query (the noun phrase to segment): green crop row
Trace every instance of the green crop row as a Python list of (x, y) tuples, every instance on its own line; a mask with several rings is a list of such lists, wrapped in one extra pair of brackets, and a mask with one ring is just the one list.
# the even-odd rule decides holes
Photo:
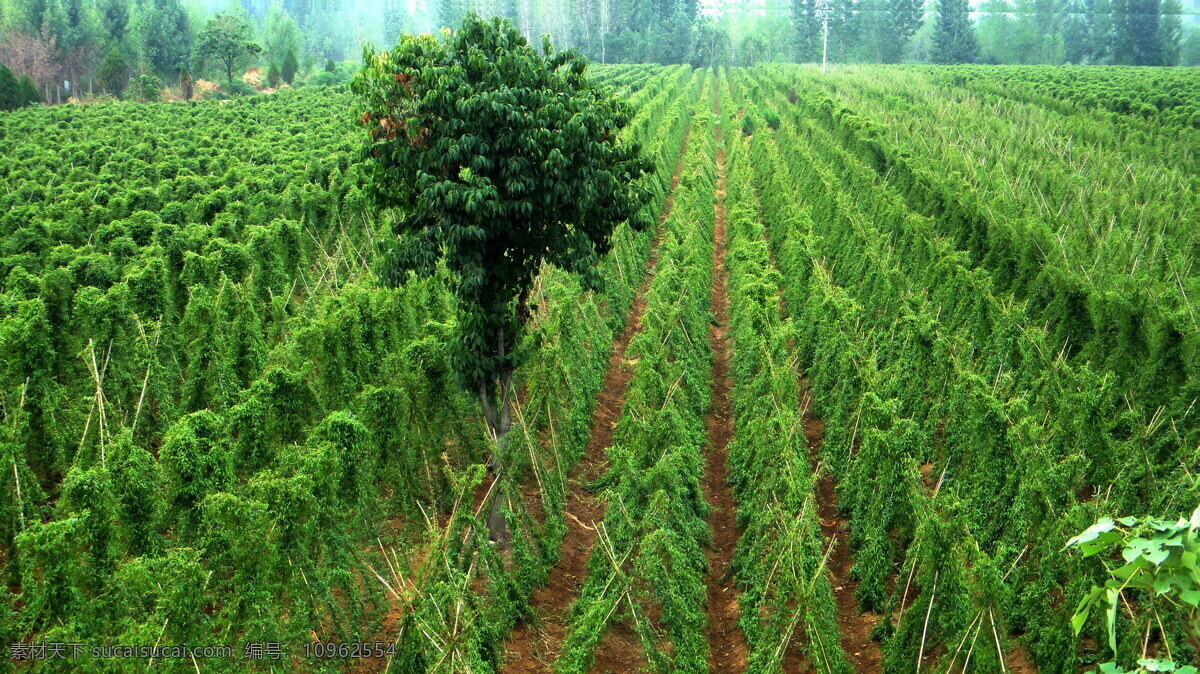
[[(1145, 423), (1159, 417), (1174, 420), (1173, 431), (1193, 446), (1198, 439), (1194, 407), (1198, 337), (1191, 298), (1199, 290), (1190, 275), (1191, 232), (1185, 226), (1197, 214), (1196, 191), (1183, 188), (1196, 179), (1177, 177), (1158, 185), (1158, 192), (1120, 196), (1136, 203), (1141, 215), (1135, 231), (1109, 235), (1104, 251), (1092, 251), (1105, 262), (1089, 266), (1067, 231), (1057, 233), (1035, 214), (1022, 214), (1015, 198), (947, 176), (933, 157), (902, 150), (891, 132), (844, 109), (835, 112), (831, 99), (797, 97), (795, 111), (803, 113), (805, 134), (829, 148), (840, 146), (836, 160), (843, 186), (868, 195), (884, 192), (901, 195), (904, 207), (924, 216), (965, 255), (964, 264), (979, 274), (999, 297), (1020, 303), (1027, 323), (1043, 325), (1050, 334), (1052, 350), (1111, 377), (1112, 392), (1139, 413)], [(1039, 174), (1048, 195), (1075, 180), (1060, 171)], [(1117, 218), (1122, 205), (1112, 202), (1110, 226), (1122, 227)], [(1131, 252), (1127, 258), (1121, 251), (1127, 243)], [(981, 180), (989, 174), (980, 169)]]
[[(738, 524), (743, 530), (734, 564), (738, 583), (745, 590), (740, 601), (740, 624), (750, 646), (749, 671), (782, 672), (791, 640), (800, 637), (805, 655), (818, 672), (853, 672), (841, 648), (834, 597), (827, 566), (828, 552), (819, 524), (815, 476), (809, 464), (793, 346), (789, 342), (793, 327), (781, 316), (780, 275), (772, 260), (761, 217), (748, 141), (744, 140), (732, 113), (725, 133), (727, 174), (726, 189), (728, 253), (726, 257), (733, 363), (732, 371), (735, 436), (729, 447), (730, 472), (738, 503)], [(727, 94), (723, 111), (736, 108)]]
[(1062, 553), (1064, 542), (1099, 513), (1191, 509), (1200, 495), (1185, 466), (1196, 460), (1182, 432), (1125, 409), (1115, 380), (1065, 357), (1057, 336), (1029, 318), (1028, 308), (996, 286), (987, 267), (973, 265), (935, 220), (913, 211), (902, 194), (876, 181), (872, 155), (860, 144), (838, 142), (854, 134), (828, 125), (826, 113), (790, 101), (782, 87), (767, 105), (782, 120), (776, 132), (761, 124), (751, 146), (764, 217), (785, 282), (783, 291), (796, 315), (801, 360), (814, 387), (816, 407), (827, 425), (822, 454), (837, 478), (840, 507), (849, 517), (860, 603), (886, 613), (877, 635), (883, 639), (886, 671), (911, 671), (919, 655), (937, 654), (943, 665), (972, 651), (976, 667), (999, 670), (1000, 644), (1019, 634), (1043, 671), (1073, 671), (1077, 657), (1069, 620), (1075, 604), (1102, 570)]
[(1056, 109), (1068, 114), (1078, 114), (1083, 111), (1096, 110), (1111, 114), (1116, 121), (1134, 124), (1143, 119), (1154, 124), (1200, 129), (1200, 79), (1195, 68), (1154, 68), (1136, 67), (965, 66), (949, 71), (923, 68), (938, 80), (957, 86), (965, 86)]
[(714, 180), (714, 145), (708, 95), (701, 95), (693, 107), (688, 145), (670, 215), (663, 224), (654, 276), (646, 292), (642, 328), (628, 346), (627, 359), (635, 365), (609, 456), (611, 465), (605, 477), (607, 509), (589, 564), (589, 575), (573, 608), (569, 629), (556, 669), (566, 672), (588, 672), (601, 639), (615, 621), (626, 620), (639, 637), (648, 664), (657, 671), (701, 671), (706, 665), (704, 556), (702, 546), (711, 537), (705, 519), (708, 509), (700, 490), (705, 432), (703, 417), (708, 408), (711, 355), (706, 337), (709, 322)]

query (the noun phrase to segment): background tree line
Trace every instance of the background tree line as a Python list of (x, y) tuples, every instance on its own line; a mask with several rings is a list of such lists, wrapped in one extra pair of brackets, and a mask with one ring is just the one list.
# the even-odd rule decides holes
[(597, 63), (686, 63), (693, 66), (748, 65), (765, 61), (817, 62), (822, 56), (823, 19), (828, 19), (828, 57), (832, 62), (1174, 65), (1200, 65), (1200, 28), (1193, 0), (1177, 0), (831, 0), (336, 0), (0, 0), (0, 63), (10, 68), (15, 85), (0, 75), (0, 91), (22, 91), (24, 98), (0, 94), (0, 108), (28, 103), (31, 82), (46, 104), (86, 92), (153, 99), (164, 86), (175, 86), (189, 98), (196, 78), (223, 79), (231, 92), (245, 89), (237, 75), (250, 65), (261, 67), (264, 87), (315, 75), (327, 84), (343, 80), (352, 68), (335, 64), (356, 58), (363, 42), (389, 46), (404, 32), (433, 32), (457, 26), (468, 12), (509, 17), (530, 40), (547, 33), (556, 44), (574, 48)]

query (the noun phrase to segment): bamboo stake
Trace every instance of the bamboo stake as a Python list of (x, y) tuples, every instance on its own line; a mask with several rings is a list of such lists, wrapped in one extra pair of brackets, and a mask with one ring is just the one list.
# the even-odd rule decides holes
[(136, 430), (136, 426), (140, 415), (140, 411), (142, 407), (150, 373), (151, 373), (152, 363), (149, 363), (147, 367), (137, 405), (135, 411), (135, 415), (131, 427), (131, 434)]
[(905, 589), (902, 596), (899, 613), (897, 617), (897, 623), (901, 622), (905, 609), (906, 611), (905, 605), (908, 593), (915, 570), (916, 566), (916, 560), (914, 560), (912, 568), (910, 569), (910, 573), (906, 582)]
[[(161, 639), (169, 622), (169, 617), (164, 620), (164, 626), (160, 629), (160, 633), (154, 645), (156, 649), (161, 640)], [(147, 664), (147, 670), (152, 666), (154, 659), (154, 655), (153, 650), (151, 656)]]
[[(981, 621), (979, 625), (976, 629), (976, 633), (972, 640), (971, 646), (967, 654), (963, 667), (962, 674), (965, 674), (976, 643), (983, 626)], [(979, 616), (982, 617), (982, 611)]]
[(988, 611), (991, 624), (991, 628), (994, 636), (1001, 667), (1002, 674), (1007, 672), (1004, 655), (1003, 654), (994, 619), (994, 615), (992, 609), (989, 607)]
[(401, 579), (396, 569), (392, 564), (392, 562), (382, 544), (381, 540), (377, 536), (377, 543), (392, 574), (394, 580), (396, 580), (399, 586)]
[[(102, 389), (102, 380), (99, 368), (96, 360), (93, 340), (89, 339), (89, 349), (91, 361), (91, 373), (96, 384), (96, 403), (99, 413), (98, 421), (99, 433), (99, 443), (101, 454), (102, 466), (106, 466), (106, 454), (104, 442), (105, 438), (105, 426), (104, 395)], [(110, 344), (110, 354), (111, 352), (111, 342)]]
[(927, 629), (932, 607), (936, 594), (938, 578), (938, 573), (935, 571), (935, 577), (929, 604), (926, 615), (922, 633), (922, 637), (917, 661), (916, 672), (920, 672), (923, 655), (927, 634)]
[(12, 465), (15, 483), (16, 494), (21, 530), (24, 531), (26, 527), (26, 523), (24, 515), (23, 497), (21, 493), (19, 475), (16, 462), (16, 456), (14, 450)]
[(949, 664), (946, 671), (948, 673), (952, 671), (954, 664), (971, 631), (975, 626), (977, 621), (982, 617), (982, 611), (980, 611), (973, 619), (964, 633), (963, 637), (955, 651)]

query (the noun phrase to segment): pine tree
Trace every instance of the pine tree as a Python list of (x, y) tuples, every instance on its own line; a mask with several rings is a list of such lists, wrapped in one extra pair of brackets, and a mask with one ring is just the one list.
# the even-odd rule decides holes
[(1079, 64), (1088, 62), (1088, 47), (1091, 42), (1091, 27), (1084, 4), (1079, 0), (1071, 0), (1067, 6), (1063, 23), (1062, 36), (1064, 43), (1064, 56), (1067, 63)]
[(1113, 0), (1112, 8), (1113, 22), (1113, 49), (1114, 63), (1122, 65), (1157, 65), (1161, 63), (1161, 51), (1158, 44), (1159, 8), (1159, 0)]
[(32, 105), (41, 101), (41, 96), (35, 83), (28, 75), (20, 77), (18, 85), (18, 101), (25, 101), (20, 105)]
[(969, 63), (976, 61), (977, 45), (973, 26), (970, 18), (967, 0), (941, 0), (937, 22), (935, 27), (933, 57), (935, 63), (946, 64)]
[(1200, 66), (1200, 28), (1192, 28), (1182, 46), (1181, 51), (1181, 58), (1180, 65), (1187, 66)]
[(0, 63), (0, 110), (11, 110), (20, 106), (17, 102), (19, 94), (19, 85), (18, 81), (11, 71), (5, 66)]
[(1165, 66), (1174, 66), (1180, 63), (1183, 38), (1182, 9), (1180, 0), (1163, 0), (1161, 7), (1161, 14), (1156, 34), (1157, 50), (1159, 54), (1159, 64)]
[(1107, 64), (1112, 62), (1112, 49), (1114, 41), (1114, 18), (1112, 14), (1113, 7), (1112, 0), (1084, 0), (1085, 8), (1085, 14), (1089, 28), (1088, 57), (1088, 62), (1092, 64)]
[(817, 18), (815, 0), (792, 0), (790, 10), (793, 35), (794, 58), (796, 62), (807, 62), (818, 60), (821, 54), (822, 28), (821, 23)]
[(290, 85), (293, 83), (299, 67), (297, 59), (296, 52), (294, 48), (289, 47), (285, 53), (281, 65), (281, 76), (284, 82)]
[(96, 76), (105, 91), (118, 98), (122, 96), (128, 83), (130, 73), (124, 57), (115, 45), (110, 47), (99, 67)]
[(924, 21), (923, 1), (919, 0), (888, 0), (884, 10), (884, 19), (881, 23), (881, 28), (876, 36), (879, 60), (884, 63), (895, 63), (900, 61), (905, 47)]

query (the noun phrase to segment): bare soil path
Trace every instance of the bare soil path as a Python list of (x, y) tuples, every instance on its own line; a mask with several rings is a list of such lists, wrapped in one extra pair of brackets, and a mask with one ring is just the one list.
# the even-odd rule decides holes
[(725, 150), (720, 147), (721, 128), (717, 128), (717, 175), (711, 292), (711, 305), (716, 324), (709, 327), (709, 340), (713, 355), (711, 407), (706, 419), (708, 443), (705, 470), (701, 486), (710, 507), (709, 524), (713, 539), (708, 556), (707, 594), (708, 635), (710, 648), (709, 667), (712, 672), (737, 672), (746, 670), (748, 649), (743, 633), (737, 623), (739, 612), (737, 591), (730, 567), (740, 534), (735, 523), (736, 504), (727, 479), (727, 446), (734, 433), (734, 425), (729, 374), (732, 351), (727, 335), (728, 317), (727, 274), (725, 267), (726, 238), (725, 185)]
[[(871, 634), (883, 616), (879, 614), (861, 611), (855, 596), (859, 583), (851, 575), (853, 559), (849, 546), (849, 520), (838, 514), (838, 502), (833, 478), (827, 470), (821, 469), (817, 485), (818, 515), (823, 536), (828, 541), (833, 539), (834, 545), (828, 564), (835, 596), (839, 629), (843, 650), (856, 672), (875, 673), (882, 671), (882, 655), (879, 643), (871, 639)], [(817, 471), (817, 458), (824, 431), (823, 421), (807, 412), (811, 408), (809, 384), (803, 377), (801, 383), (802, 408), (806, 410), (804, 428), (810, 455)]]
[[(566, 633), (570, 607), (587, 577), (589, 559), (595, 545), (597, 524), (604, 519), (606, 505), (601, 498), (588, 492), (585, 485), (602, 477), (608, 466), (607, 453), (624, 406), (626, 388), (634, 371), (625, 359), (625, 352), (632, 338), (640, 331), (645, 305), (644, 297), (658, 259), (657, 250), (661, 237), (661, 230), (653, 239), (643, 278), (630, 307), (623, 331), (614, 339), (609, 362), (593, 413), (589, 439), (583, 456), (568, 479), (566, 533), (560, 547), (558, 563), (550, 570), (547, 584), (534, 592), (530, 600), (534, 619), (517, 624), (505, 646), (505, 661), (498, 670), (507, 674), (550, 672)], [(593, 671), (634, 671), (645, 663), (638, 638), (631, 630), (616, 624), (605, 636), (599, 647)], [(659, 222), (665, 222), (673, 207), (673, 193), (678, 184), (688, 141), (686, 134)]]

